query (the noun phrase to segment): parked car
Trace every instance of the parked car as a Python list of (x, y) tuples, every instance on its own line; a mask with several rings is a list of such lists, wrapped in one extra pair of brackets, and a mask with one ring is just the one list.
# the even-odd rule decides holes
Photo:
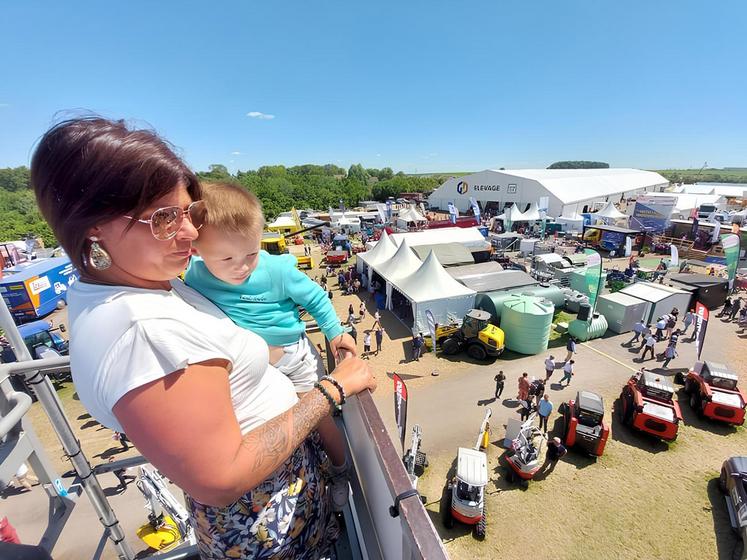
[(679, 424), (682, 420), (680, 408), (674, 396), (674, 388), (670, 382), (649, 371), (639, 371), (634, 374), (623, 387), (620, 397), (620, 408), (619, 412), (623, 423), (637, 430), (648, 433), (665, 441), (674, 441), (677, 437)]
[(745, 408), (747, 404), (747, 396), (743, 390), (737, 386), (738, 382), (738, 377), (736, 373), (724, 364), (708, 361), (703, 362), (696, 362), (693, 369), (689, 371), (686, 377), (682, 378), (682, 374), (677, 375), (684, 383), (684, 389), (689, 398), (690, 405), (698, 415), (714, 420), (731, 424), (742, 425), (745, 419)]
[(723, 462), (719, 479), (719, 488), (724, 494), (731, 525), (738, 534), (747, 548), (747, 456), (734, 456)]
[(602, 397), (594, 392), (582, 390), (577, 393), (575, 398), (561, 405), (560, 411), (563, 416), (563, 439), (567, 447), (574, 447), (594, 456), (602, 456), (611, 429), (604, 421), (604, 406)]

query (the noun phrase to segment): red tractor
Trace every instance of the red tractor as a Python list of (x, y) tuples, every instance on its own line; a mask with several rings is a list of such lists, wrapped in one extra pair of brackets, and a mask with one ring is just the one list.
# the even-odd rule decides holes
[(594, 392), (580, 390), (574, 399), (562, 404), (560, 411), (563, 415), (563, 438), (567, 447), (574, 446), (593, 456), (599, 457), (603, 455), (604, 449), (610, 433), (610, 428), (604, 421), (604, 406), (602, 397)]
[(620, 396), (620, 415), (623, 423), (636, 429), (650, 434), (665, 441), (674, 441), (677, 437), (679, 424), (682, 420), (681, 411), (674, 395), (674, 388), (670, 382), (651, 372), (643, 370), (634, 374), (625, 385)]
[(745, 417), (745, 408), (747, 404), (747, 396), (743, 390), (737, 387), (738, 376), (724, 364), (706, 361), (707, 362), (696, 362), (692, 370), (683, 378), (682, 374), (677, 374), (676, 380), (684, 382), (684, 389), (689, 398), (690, 407), (699, 415), (713, 420), (736, 425), (743, 425)]
[(330, 250), (326, 254), (325, 261), (328, 265), (339, 266), (347, 262), (348, 260), (348, 255), (347, 251)]

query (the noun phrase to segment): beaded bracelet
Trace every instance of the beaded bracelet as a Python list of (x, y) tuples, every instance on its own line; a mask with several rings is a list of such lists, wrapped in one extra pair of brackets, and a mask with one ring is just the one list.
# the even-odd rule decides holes
[(344, 405), (346, 401), (346, 394), (342, 386), (336, 379), (328, 375), (324, 375), (321, 379), (329, 382), (336, 387), (340, 394), (341, 399), (340, 406)]
[(333, 408), (333, 416), (337, 416), (341, 415), (342, 410), (340, 405), (336, 403), (334, 399), (326, 388), (319, 382), (315, 382), (314, 387), (319, 390), (328, 401)]

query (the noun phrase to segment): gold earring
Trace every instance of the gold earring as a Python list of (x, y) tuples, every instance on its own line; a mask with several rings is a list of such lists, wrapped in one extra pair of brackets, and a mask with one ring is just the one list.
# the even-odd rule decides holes
[(111, 256), (108, 253), (98, 242), (98, 238), (94, 237), (90, 238), (91, 243), (90, 250), (89, 248), (88, 262), (94, 269), (99, 271), (108, 269), (112, 264)]

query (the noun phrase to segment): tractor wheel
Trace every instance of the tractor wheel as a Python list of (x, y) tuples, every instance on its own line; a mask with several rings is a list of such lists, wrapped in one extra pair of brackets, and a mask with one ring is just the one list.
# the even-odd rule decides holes
[(720, 473), (718, 485), (721, 492), (725, 494), (727, 491), (727, 483), (726, 472), (724, 468), (722, 468)]
[(450, 529), (454, 527), (454, 520), (451, 513), (451, 504), (452, 492), (448, 485), (443, 489), (440, 505), (440, 511), (442, 522), (445, 528)]
[(470, 357), (479, 361), (485, 360), (487, 357), (487, 353), (483, 347), (478, 343), (472, 343), (467, 348), (467, 353)]
[(686, 379), (684, 382), (684, 390), (686, 394), (688, 394), (692, 393), (693, 389), (692, 388), (692, 383), (691, 381)]
[(443, 354), (448, 355), (454, 355), (460, 352), (462, 345), (457, 339), (453, 338), (448, 338), (443, 342), (442, 346), (442, 350)]
[(674, 378), (675, 383), (680, 384), (685, 384), (685, 380), (684, 376), (682, 372), (676, 372)]
[(701, 417), (703, 412), (702, 410), (701, 403), (699, 396), (696, 392), (693, 391), (690, 396), (690, 405), (694, 412), (698, 415), (696, 416)]
[(486, 533), (486, 510), (484, 506), (483, 508), (482, 517), (474, 529), (474, 536), (479, 540), (484, 540)]

